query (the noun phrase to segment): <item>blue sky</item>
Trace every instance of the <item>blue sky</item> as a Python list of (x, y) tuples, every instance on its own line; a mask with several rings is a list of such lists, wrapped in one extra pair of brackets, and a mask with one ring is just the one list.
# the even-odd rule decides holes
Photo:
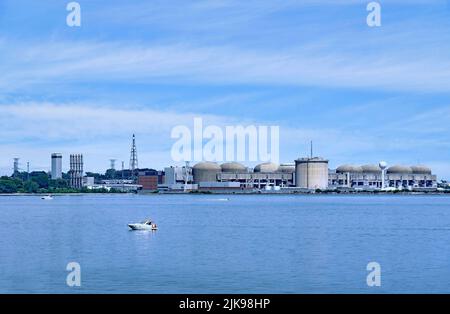
[[(49, 170), (51, 152), (84, 152), (86, 170), (105, 171), (111, 158), (125, 161), (128, 166), (131, 133), (136, 133), (140, 166), (160, 168), (171, 164), (170, 150), (174, 140), (169, 138), (171, 129), (180, 123), (191, 127), (193, 117), (203, 117), (205, 123), (221, 125), (279, 125), (281, 138), (280, 159), (287, 163), (308, 153), (308, 140), (314, 140), (316, 154), (329, 158), (331, 168), (346, 163), (366, 164), (386, 160), (390, 164), (428, 164), (440, 178), (450, 178), (450, 3), (443, 0), (379, 1), (382, 7), (382, 27), (371, 28), (366, 25), (366, 6), (369, 1), (345, 0), (266, 1), (262, 0), (86, 1), (80, 0), (82, 24), (78, 29), (66, 26), (66, 5), (69, 1), (56, 0), (38, 1), (0, 1), (0, 174), (11, 173), (13, 157), (21, 157), (22, 167), (30, 160), (32, 170)], [(68, 166), (67, 156), (64, 160), (65, 171)]]

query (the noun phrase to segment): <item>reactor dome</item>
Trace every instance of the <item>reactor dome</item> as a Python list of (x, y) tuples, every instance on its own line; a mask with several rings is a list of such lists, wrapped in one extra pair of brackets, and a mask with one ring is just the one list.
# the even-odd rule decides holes
[(363, 171), (364, 170), (360, 167), (355, 165), (350, 165), (346, 164), (348, 165), (343, 165), (339, 166), (336, 170), (337, 173), (359, 173)]
[(265, 173), (273, 173), (278, 171), (279, 165), (278, 165), (274, 163), (266, 162), (268, 163), (263, 163), (258, 165), (254, 168), (254, 172)]
[(278, 168), (278, 172), (287, 173), (294, 173), (295, 171), (295, 164), (293, 163), (283, 163), (285, 164), (280, 164), (280, 166)]
[(235, 162), (230, 162), (228, 163), (223, 163), (221, 166), (221, 168), (222, 172), (231, 173), (239, 173), (246, 172), (246, 170), (247, 170), (245, 166), (239, 163)]
[(399, 165), (395, 165), (387, 169), (387, 173), (394, 174), (411, 174), (413, 171), (411, 167)]
[(432, 170), (428, 167), (423, 165), (416, 165), (411, 167), (413, 173), (416, 174), (426, 174), (430, 175), (432, 174)]
[(221, 170), (221, 168), (217, 163), (213, 162), (200, 162), (193, 166), (193, 169), (200, 170)]
[(201, 182), (216, 182), (217, 180), (217, 175), (221, 172), (221, 168), (217, 163), (211, 162), (200, 162), (195, 165), (192, 169), (193, 176), (194, 182), (195, 183), (197, 184)]
[(381, 168), (377, 165), (363, 165), (361, 167), (364, 173), (379, 173), (381, 172)]

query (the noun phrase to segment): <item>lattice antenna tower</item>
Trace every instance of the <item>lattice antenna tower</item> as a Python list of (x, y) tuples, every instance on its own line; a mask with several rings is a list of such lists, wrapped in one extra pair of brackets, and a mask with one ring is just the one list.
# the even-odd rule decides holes
[(137, 151), (136, 147), (135, 134), (133, 134), (132, 139), (131, 151), (130, 156), (130, 163), (129, 167), (133, 174), (136, 169), (138, 169), (138, 160)]

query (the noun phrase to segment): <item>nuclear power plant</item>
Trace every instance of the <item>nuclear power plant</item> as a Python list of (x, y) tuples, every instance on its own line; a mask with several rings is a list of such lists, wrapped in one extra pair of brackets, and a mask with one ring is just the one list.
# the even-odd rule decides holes
[[(437, 189), (437, 178), (429, 167), (420, 165), (412, 166), (395, 166), (387, 167), (387, 163), (383, 161), (378, 164), (369, 164), (360, 166), (354, 165), (343, 165), (333, 169), (329, 169), (329, 161), (321, 157), (310, 157), (296, 159), (294, 163), (277, 164), (268, 162), (259, 164), (252, 168), (236, 162), (229, 162), (221, 164), (213, 162), (199, 162), (190, 169), (175, 167), (165, 168), (165, 174), (171, 173), (170, 178), (165, 180), (165, 184), (158, 186), (162, 190), (186, 190), (186, 184), (189, 184), (189, 190), (208, 191), (257, 191), (302, 192), (322, 190), (335, 191), (381, 191), (396, 190), (431, 191)], [(188, 181), (183, 174), (187, 171), (193, 174)], [(177, 173), (181, 174), (179, 176), (173, 175)]]
[(196, 164), (193, 168), (193, 183), (198, 185), (198, 190), (236, 189), (247, 190), (251, 189), (278, 190), (285, 188), (316, 189), (326, 189), (328, 186), (328, 160), (318, 157), (310, 157), (308, 158), (301, 158), (292, 163), (277, 164), (269, 162), (258, 164), (253, 169), (236, 162), (223, 163), (222, 165), (212, 162), (201, 162)]
[[(251, 167), (238, 162), (225, 162), (220, 164), (216, 162), (206, 161), (199, 162), (191, 167), (187, 161), (184, 167), (172, 166), (166, 167), (164, 171), (138, 167), (138, 161), (135, 134), (132, 135), (129, 170), (125, 170), (124, 161), (120, 175), (116, 175), (115, 165), (116, 159), (110, 159), (110, 169), (103, 175), (92, 173), (84, 175), (83, 154), (70, 154), (70, 169), (64, 178), (70, 187), (77, 189), (113, 189), (123, 191), (182, 192), (269, 193), (351, 192), (405, 191), (420, 192), (429, 192), (438, 191), (442, 184), (438, 185), (437, 178), (430, 167), (423, 165), (415, 165), (411, 166), (397, 165), (389, 166), (387, 162), (381, 161), (375, 164), (365, 164), (361, 165), (345, 164), (334, 169), (330, 168), (328, 159), (313, 155), (312, 142), (310, 156), (279, 164), (271, 162), (264, 162)], [(51, 158), (51, 172), (47, 174), (54, 180), (63, 178), (62, 163), (62, 153), (52, 153)], [(14, 158), (14, 176), (19, 174), (19, 158)]]
[[(220, 164), (213, 162), (200, 162), (192, 167), (192, 181), (190, 185), (190, 189), (203, 191), (232, 190), (250, 191), (254, 190), (275, 191), (280, 191), (283, 189), (314, 190), (321, 189), (327, 189), (328, 185), (328, 160), (318, 157), (310, 157), (306, 158), (301, 158), (292, 163), (287, 163), (277, 164), (270, 162), (261, 163), (252, 168), (237, 162), (228, 162)], [(183, 182), (180, 178), (177, 182), (173, 180), (173, 176), (170, 176), (170, 183), (167, 179), (163, 188), (168, 190), (183, 189)], [(165, 168), (165, 173), (172, 173), (177, 172), (176, 167)]]

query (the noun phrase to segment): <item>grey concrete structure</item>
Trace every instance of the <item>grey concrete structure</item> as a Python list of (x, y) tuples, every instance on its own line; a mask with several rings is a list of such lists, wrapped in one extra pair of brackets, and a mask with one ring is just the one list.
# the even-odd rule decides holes
[(289, 187), (294, 185), (294, 176), (295, 166), (291, 164), (285, 164), (282, 166), (272, 163), (263, 163), (256, 166), (253, 171), (240, 163), (234, 162), (223, 163), (220, 167), (216, 163), (206, 162), (202, 162), (195, 165), (192, 170), (193, 172), (194, 183), (199, 184), (199, 188), (208, 186), (207, 181), (212, 186), (216, 186), (214, 182), (219, 182), (221, 187), (237, 188), (238, 185), (240, 189), (265, 189), (268, 187)]
[(229, 162), (227, 163), (223, 163), (221, 166), (221, 171), (225, 173), (244, 173), (248, 172), (248, 169), (243, 165), (239, 163), (235, 162)]
[(437, 176), (432, 174), (432, 170), (428, 167), (420, 165), (410, 167), (406, 166), (398, 165), (388, 168), (385, 174), (385, 185), (383, 188), (383, 175), (382, 170), (379, 165), (366, 165), (362, 166), (350, 165), (344, 165), (339, 167), (329, 175), (329, 186), (333, 188), (339, 187), (354, 188), (373, 190), (386, 188), (401, 189), (431, 189), (437, 187)]
[(320, 157), (311, 157), (309, 158), (301, 158), (296, 160), (295, 173), (295, 183), (296, 187), (300, 188), (311, 189), (328, 189), (328, 160), (324, 159)]
[(51, 178), (54, 180), (63, 178), (62, 177), (62, 154), (58, 153), (53, 153), (51, 156)]
[(200, 162), (195, 165), (192, 169), (193, 176), (194, 182), (195, 183), (197, 184), (201, 182), (213, 182), (217, 181), (217, 176), (222, 170), (220, 166), (216, 163), (212, 162)]
[(183, 166), (184, 167), (168, 167), (164, 168), (164, 184), (167, 185), (182, 184), (189, 183), (193, 182), (192, 169), (191, 167), (187, 167)]
[(263, 163), (256, 166), (255, 165), (254, 172), (257, 173), (273, 173), (278, 171), (279, 165), (274, 163), (266, 162), (268, 163)]
[(278, 172), (285, 173), (295, 173), (295, 163), (284, 163), (280, 164), (279, 169), (278, 167)]
[(221, 182), (239, 182), (242, 189), (263, 189), (267, 186), (277, 187), (288, 187), (293, 185), (293, 173), (272, 172), (272, 173), (267, 172), (263, 173), (259, 172), (232, 173), (227, 173), (223, 172), (217, 175), (218, 181)]
[(83, 155), (81, 154), (71, 154), (70, 157), (70, 168), (69, 172), (70, 180), (70, 186), (73, 188), (82, 188), (83, 182)]

